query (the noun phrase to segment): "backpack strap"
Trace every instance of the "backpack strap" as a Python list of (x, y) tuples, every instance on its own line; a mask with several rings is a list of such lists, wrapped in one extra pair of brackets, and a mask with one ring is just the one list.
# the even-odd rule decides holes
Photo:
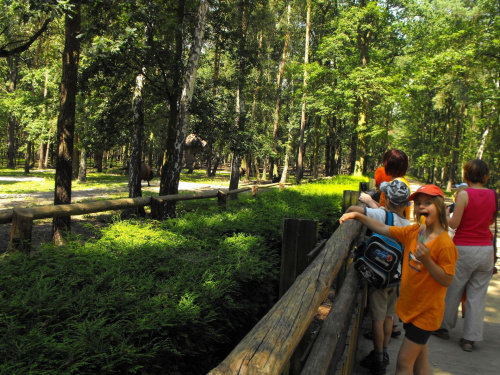
[(388, 211), (386, 211), (386, 213), (385, 224), (390, 226), (394, 226), (394, 216), (392, 212)]

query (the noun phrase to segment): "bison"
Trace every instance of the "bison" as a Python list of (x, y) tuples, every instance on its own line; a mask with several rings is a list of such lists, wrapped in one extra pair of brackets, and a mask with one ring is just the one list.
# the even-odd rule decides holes
[(150, 166), (144, 162), (141, 162), (141, 170), (140, 174), (141, 176), (141, 180), (143, 180), (147, 181), (148, 185), (149, 187), (150, 185), (149, 181), (153, 179), (153, 172)]

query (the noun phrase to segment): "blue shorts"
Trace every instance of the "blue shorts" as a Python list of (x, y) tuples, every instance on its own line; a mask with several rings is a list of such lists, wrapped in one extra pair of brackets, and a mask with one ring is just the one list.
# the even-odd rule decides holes
[(431, 331), (427, 331), (419, 328), (414, 325), (411, 323), (405, 323), (404, 322), (403, 327), (405, 330), (405, 337), (409, 339), (411, 341), (421, 345), (425, 345), (427, 342), (431, 334)]

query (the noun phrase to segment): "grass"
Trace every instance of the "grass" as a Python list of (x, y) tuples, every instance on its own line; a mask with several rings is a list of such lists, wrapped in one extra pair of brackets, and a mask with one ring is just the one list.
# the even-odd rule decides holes
[(104, 228), (91, 227), (96, 235), (83, 239), (76, 238), (62, 247), (46, 246), (30, 254), (6, 254), (0, 258), (0, 353), (0, 373), (61, 374), (110, 374), (114, 373), (149, 374), (205, 374), (216, 365), (276, 301), (283, 218), (302, 218), (320, 221), (319, 238), (328, 238), (338, 224), (343, 189), (356, 189), (362, 179), (341, 176), (331, 180), (289, 187), (281, 191), (273, 188), (255, 198), (243, 193), (238, 201), (229, 201), (226, 206), (219, 207), (214, 199), (178, 202), (178, 218), (161, 222), (148, 220), (121, 220), (118, 216)]

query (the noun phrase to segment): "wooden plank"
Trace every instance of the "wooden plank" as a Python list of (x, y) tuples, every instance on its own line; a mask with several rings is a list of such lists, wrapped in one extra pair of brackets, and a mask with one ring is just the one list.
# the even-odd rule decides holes
[(296, 274), (298, 275), (302, 273), (307, 267), (310, 263), (308, 256), (309, 252), (313, 249), (317, 242), (317, 238), (319, 229), (319, 221), (315, 220), (310, 220), (300, 219), (299, 223), (298, 240), (297, 264), (296, 269)]
[(359, 198), (359, 192), (357, 191), (350, 191), (350, 205), (356, 205), (360, 202), (358, 200)]
[(303, 369), (300, 375), (318, 375), (327, 374), (329, 366), (335, 352), (338, 340), (346, 322), (349, 322), (351, 317), (348, 314), (351, 310), (357, 294), (359, 290), (359, 278), (358, 273), (350, 266), (339, 293), (334, 300), (332, 309), (323, 323)]
[(342, 213), (344, 213), (350, 205), (351, 199), (351, 191), (349, 190), (344, 190), (343, 192), (342, 209)]
[(34, 220), (38, 219), (59, 217), (76, 215), (80, 215), (104, 211), (131, 208), (149, 205), (150, 203), (150, 197), (141, 197), (137, 198), (130, 198), (82, 203), (68, 204), (27, 208), (17, 208), (15, 209), (25, 214), (29, 212), (33, 215)]
[(361, 227), (360, 223), (356, 221), (348, 221), (340, 226), (328, 241), (323, 250), (302, 274), (298, 277), (293, 285), (271, 309), (220, 364), (208, 374), (278, 374), (282, 371), (316, 314), (318, 308), (327, 296), (331, 284), (349, 253), (350, 245), (357, 235)]

